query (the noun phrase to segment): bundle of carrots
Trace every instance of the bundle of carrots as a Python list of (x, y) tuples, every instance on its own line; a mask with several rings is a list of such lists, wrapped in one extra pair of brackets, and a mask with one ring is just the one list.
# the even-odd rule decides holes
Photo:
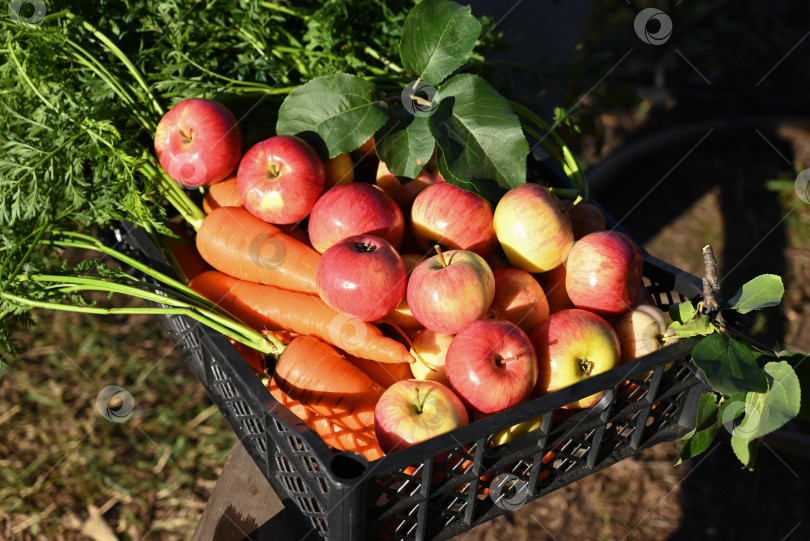
[[(321, 255), (308, 245), (308, 235), (299, 227), (277, 226), (257, 218), (240, 205), (235, 176), (208, 187), (203, 206), (207, 214), (197, 232), (194, 248), (188, 238), (173, 242), (172, 251), (190, 282), (189, 287), (214, 303), (251, 328), (270, 335), (286, 345), (275, 365), (267, 387), (273, 397), (319, 434), (326, 444), (338, 450), (359, 452), (370, 462), (383, 456), (374, 432), (374, 408), (383, 391), (394, 382), (414, 377), (409, 365), (414, 360), (405, 344), (384, 334), (379, 327), (335, 310), (319, 298), (315, 285), (315, 270)], [(234, 341), (238, 350), (256, 372), (266, 371), (268, 363), (262, 355)]]

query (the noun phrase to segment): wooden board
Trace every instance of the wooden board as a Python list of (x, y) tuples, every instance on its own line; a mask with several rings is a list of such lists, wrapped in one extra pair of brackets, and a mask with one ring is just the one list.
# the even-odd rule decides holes
[(291, 541), (312, 540), (318, 538), (311, 526), (291, 502), (284, 502), (276, 494), (248, 454), (241, 442), (237, 442), (231, 452), (194, 533), (191, 541)]

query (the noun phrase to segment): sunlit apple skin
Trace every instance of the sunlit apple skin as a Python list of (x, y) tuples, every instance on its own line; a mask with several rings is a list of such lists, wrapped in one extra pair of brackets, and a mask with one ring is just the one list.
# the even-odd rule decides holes
[(544, 186), (533, 183), (527, 183), (511, 189), (501, 199), (497, 205), (494, 214), (494, 227), (499, 241), (511, 265), (533, 273), (545, 272), (560, 265), (573, 242), (573, 233), (569, 217), (561, 211), (561, 202)]
[[(474, 321), (485, 315), (494, 297), (495, 286), (493, 273), (481, 256), (467, 250), (452, 250), (432, 257), (419, 264), (412, 272), (407, 284), (407, 301), (413, 315), (424, 327), (439, 333), (448, 334), (455, 334)], [(442, 264), (442, 257), (446, 265)]]
[(446, 354), (455, 335), (436, 333), (428, 329), (423, 329), (414, 339), (410, 350), (411, 354), (417, 361), (409, 365), (414, 377), (421, 380), (437, 381), (450, 387), (445, 370)]
[(435, 161), (431, 160), (417, 175), (414, 179), (406, 179), (402, 181), (390, 172), (386, 164), (381, 161), (379, 162), (376, 177), (376, 184), (392, 197), (404, 212), (409, 212), (413, 202), (419, 193), (429, 186), (436, 183), (446, 182), (435, 165)]
[[(661, 348), (666, 344), (677, 341), (674, 331), (667, 330), (668, 324), (666, 316), (662, 310), (656, 306), (649, 304), (641, 304), (632, 308), (611, 322), (619, 340), (621, 352), (621, 362), (628, 362), (653, 352)], [(665, 336), (674, 338), (665, 340)]]
[(564, 265), (559, 266), (547, 272), (534, 275), (542, 287), (549, 305), (549, 313), (554, 313), (561, 310), (575, 307), (571, 301), (567, 293), (565, 284), (566, 278), (566, 269)]
[(323, 162), (313, 148), (303, 140), (294, 136), (275, 136), (258, 143), (249, 149), (241, 161), (237, 173), (237, 184), (244, 207), (254, 215), (267, 222), (277, 224), (292, 224), (306, 218), (323, 190), (325, 177), (325, 171)]
[(160, 164), (172, 179), (188, 187), (198, 187), (212, 184), (223, 180), (235, 170), (242, 157), (242, 134), (236, 118), (225, 106), (211, 100), (196, 98), (190, 98), (180, 102), (168, 111), (160, 120), (155, 132), (154, 147)]
[[(617, 335), (607, 321), (593, 312), (576, 308), (563, 310), (553, 314), (533, 331), (530, 338), (538, 357), (538, 376), (535, 392), (542, 396), (553, 392), (614, 368), (620, 363), (620, 347)], [(594, 406), (606, 393), (603, 391), (566, 405), (567, 409), (579, 409)]]
[(354, 182), (354, 165), (350, 153), (343, 153), (329, 159), (325, 163), (325, 177), (324, 190), (327, 190), (339, 184), (348, 184)]
[(308, 226), (311, 244), (321, 254), (332, 245), (349, 236), (368, 234), (382, 237), (399, 250), (404, 234), (404, 216), (394, 200), (379, 188), (373, 185), (362, 183), (353, 183), (334, 187), (323, 194), (314, 205), (309, 219)]
[(445, 370), (452, 388), (471, 409), (483, 413), (494, 413), (521, 403), (529, 397), (536, 385), (538, 373), (538, 363), (534, 348), (527, 335), (511, 322), (495, 319), (484, 319), (473, 322), (455, 336), (446, 355)]
[(376, 404), (374, 420), (376, 437), (382, 450), (388, 454), (464, 426), (470, 422), (465, 406), (456, 394), (446, 386), (437, 382), (412, 379), (396, 382), (385, 391)]
[(394, 248), (384, 239), (371, 235), (360, 235), (346, 238), (333, 245), (323, 253), (316, 268), (316, 286), (319, 294), (326, 304), (338, 311), (352, 315), (364, 321), (371, 322), (382, 318), (395, 309), (405, 295), (407, 271), (401, 258)]
[(566, 292), (576, 307), (590, 310), (607, 317), (618, 316), (633, 305), (642, 285), (643, 257), (639, 248), (628, 236), (616, 231), (603, 231), (588, 234), (574, 244), (569, 253), (566, 263)]
[[(398, 326), (404, 330), (423, 329), (423, 325), (413, 316), (407, 301), (407, 296), (405, 296), (393, 311), (385, 317), (385, 321), (394, 325)], [(425, 259), (422, 254), (401, 254), (402, 259), (406, 267), (407, 272), (409, 277), (411, 272), (416, 265)]]
[(429, 251), (433, 245), (438, 244), (447, 249), (460, 249), (474, 252), (486, 259), (493, 254), (497, 246), (497, 240), (493, 223), (493, 212), (488, 202), (479, 196), (448, 183), (442, 182), (427, 187), (417, 195), (411, 208), (411, 229), (421, 249)]
[(571, 207), (573, 201), (565, 200), (563, 204), (570, 219), (575, 240), (580, 239), (590, 232), (602, 231), (606, 229), (606, 222), (604, 214), (596, 205), (586, 202), (581, 202)]
[(540, 323), (549, 317), (549, 305), (542, 287), (532, 275), (520, 269), (510, 267), (493, 270), (493, 275), (495, 279), (495, 296), (488, 312), (495, 318), (507, 320), (519, 326), (527, 335)]

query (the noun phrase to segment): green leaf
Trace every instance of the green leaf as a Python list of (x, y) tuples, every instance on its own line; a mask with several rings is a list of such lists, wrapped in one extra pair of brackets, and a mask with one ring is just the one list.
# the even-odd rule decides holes
[[(810, 389), (810, 355), (799, 352), (782, 351), (778, 353), (778, 357), (785, 360), (791, 364), (798, 378), (801, 388)], [(804, 399), (801, 403), (800, 409), (797, 418), (805, 420), (810, 420), (810, 400)]]
[(358, 77), (341, 72), (331, 76), (316, 78), (292, 91), (282, 104), (279, 111), (276, 133), (284, 135), (296, 135), (314, 131), (326, 144), (329, 158), (357, 149), (371, 137), (386, 122), (388, 115), (382, 104), (374, 100), (375, 96), (374, 85)]
[(772, 274), (765, 274), (757, 277), (744, 284), (729, 301), (730, 305), (735, 309), (744, 314), (762, 308), (775, 306), (779, 304), (784, 293), (784, 286), (780, 277)]
[(506, 100), (481, 77), (467, 74), (454, 77), (443, 85), (435, 99), (439, 100), (437, 109), (429, 119), (429, 126), (443, 154), (445, 164), (452, 173), (450, 177), (479, 186), (493, 182), (506, 190), (526, 182), (526, 159), (530, 149), (521, 129), (519, 121)]
[(391, 173), (399, 177), (415, 178), (431, 157), (435, 148), (435, 141), (429, 130), (427, 116), (413, 116), (401, 108), (393, 108), (388, 122), (375, 134), (374, 141), (379, 158), (385, 163)]
[(403, 26), (403, 33), (400, 45), (400, 55), (404, 69), (436, 87), (447, 77), (468, 60), (481, 30), (481, 24), (471, 13), (471, 6), (464, 6), (445, 0), (424, 0), (410, 11)]
[(700, 335), (708, 335), (717, 331), (716, 327), (712, 324), (708, 315), (702, 314), (695, 319), (687, 320), (684, 324), (674, 320), (669, 327), (677, 336), (682, 338)]
[(669, 314), (673, 321), (682, 324), (684, 324), (692, 320), (695, 314), (695, 309), (691, 302), (686, 301), (684, 302), (670, 305), (669, 310)]
[(716, 333), (708, 336), (698, 343), (693, 350), (692, 355), (694, 364), (703, 371), (707, 380), (712, 387), (719, 392), (726, 395), (748, 391), (763, 392), (768, 391), (768, 380), (765, 373), (757, 364), (750, 350), (746, 345), (730, 338), (722, 333)]
[(717, 403), (715, 395), (709, 392), (702, 395), (699, 402), (695, 429), (684, 436), (676, 443), (676, 448), (678, 453), (679, 459), (675, 465), (677, 466), (687, 459), (692, 458), (706, 451), (714, 440), (718, 429), (723, 424), (719, 415), (720, 408)]
[(766, 392), (749, 392), (746, 397), (745, 408), (745, 416), (741, 423), (734, 429), (733, 434), (739, 437), (750, 439), (761, 437), (782, 427), (799, 413), (801, 398), (801, 392), (799, 379), (790, 364), (785, 361), (767, 363), (764, 367), (768, 382), (768, 388)]
[(743, 469), (750, 471), (753, 471), (757, 456), (760, 440), (757, 439), (751, 440), (732, 435), (731, 440), (732, 448), (735, 455), (743, 465)]

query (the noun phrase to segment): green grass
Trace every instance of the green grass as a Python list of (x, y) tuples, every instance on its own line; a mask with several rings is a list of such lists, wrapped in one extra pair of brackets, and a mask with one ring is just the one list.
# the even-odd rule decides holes
[[(70, 515), (86, 521), (89, 505), (100, 508), (107, 522), (121, 539), (189, 539), (236, 437), (182, 359), (155, 318), (141, 316), (109, 318), (63, 314), (38, 313), (35, 328), (19, 333), (22, 344), (28, 348), (22, 357), (10, 360), (0, 379), (0, 523), (0, 538), (27, 539), (24, 535), (82, 539), (87, 537), (70, 537)], [(134, 408), (131, 418), (119, 423), (109, 421), (95, 408), (98, 392), (110, 385), (120, 386), (133, 396)]]

